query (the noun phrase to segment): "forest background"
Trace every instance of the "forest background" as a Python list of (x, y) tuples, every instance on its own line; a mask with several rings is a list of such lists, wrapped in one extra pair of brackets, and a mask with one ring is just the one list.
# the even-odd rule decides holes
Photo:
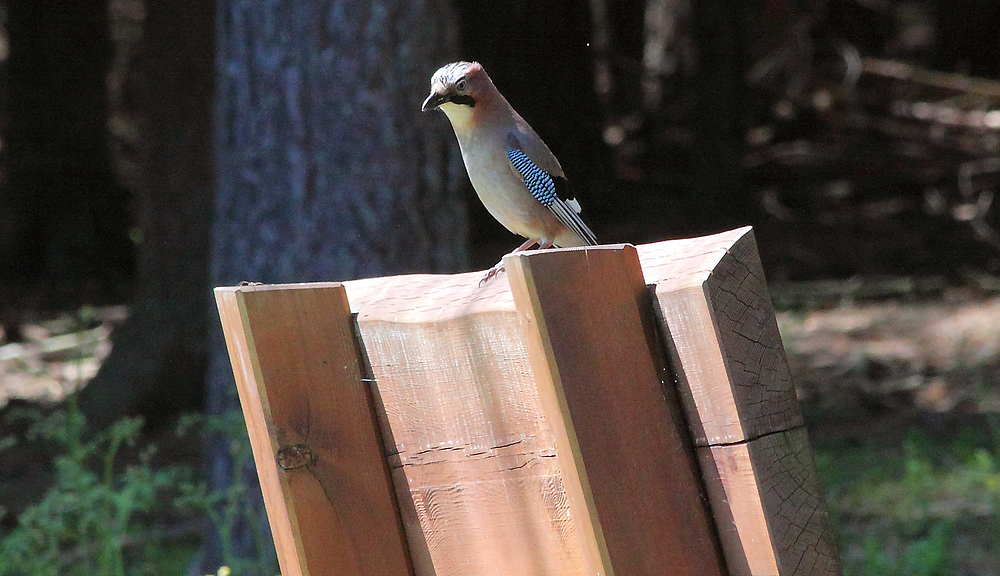
[(1000, 574), (1000, 212), (994, 204), (1000, 161), (1000, 6), (987, 0), (608, 0), (486, 3), (469, 0), (219, 0), (215, 3), (172, 0), (0, 0), (0, 408), (0, 574), (127, 574), (276, 573), (247, 452), (210, 288), (244, 281), (301, 282), (417, 272), (455, 272), (488, 267), (519, 242), (492, 220), (474, 197), (446, 119), (418, 111), (434, 69), (454, 59), (480, 60), (506, 97), (546, 140), (571, 178), (588, 222), (603, 242), (643, 243), (753, 224), (848, 574)]

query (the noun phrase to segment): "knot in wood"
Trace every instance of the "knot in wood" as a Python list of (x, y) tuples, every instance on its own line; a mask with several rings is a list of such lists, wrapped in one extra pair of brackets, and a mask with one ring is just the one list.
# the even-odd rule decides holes
[(304, 444), (296, 444), (280, 447), (276, 454), (276, 463), (284, 470), (289, 470), (304, 467), (310, 465), (315, 464), (317, 460), (316, 454)]

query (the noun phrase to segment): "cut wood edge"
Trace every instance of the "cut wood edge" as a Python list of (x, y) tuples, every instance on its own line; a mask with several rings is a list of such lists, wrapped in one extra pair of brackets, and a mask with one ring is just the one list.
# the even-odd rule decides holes
[[(752, 231), (744, 228), (712, 236), (640, 246), (646, 280), (652, 280), (657, 312), (692, 433), (729, 570), (735, 575), (841, 574), (819, 483)], [(680, 249), (695, 249), (692, 255), (673, 259), (669, 255)]]
[(682, 276), (669, 277), (654, 286), (659, 318), (667, 343), (669, 357), (677, 372), (679, 387), (697, 446), (727, 444), (801, 426), (803, 422), (763, 273), (752, 230), (745, 228), (696, 240), (703, 257), (688, 259), (698, 264), (682, 270), (686, 265), (669, 266), (667, 257), (656, 250), (671, 248), (667, 243), (647, 245), (643, 251), (652, 262), (653, 271), (646, 271), (647, 279), (678, 271)]
[(752, 227), (747, 226), (706, 236), (691, 238), (668, 240), (635, 246), (642, 266), (646, 284), (662, 286), (668, 289), (678, 289), (703, 284), (734, 245), (748, 235), (752, 235)]

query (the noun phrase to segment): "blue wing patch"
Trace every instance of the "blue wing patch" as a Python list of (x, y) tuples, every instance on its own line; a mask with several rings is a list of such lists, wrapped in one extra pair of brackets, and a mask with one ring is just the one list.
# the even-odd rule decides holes
[(506, 153), (511, 163), (519, 173), (533, 197), (545, 206), (550, 207), (557, 198), (555, 184), (550, 175), (534, 164), (528, 156), (520, 149), (507, 147)]
[(568, 183), (564, 177), (557, 177), (559, 182), (544, 170), (537, 166), (521, 148), (515, 134), (510, 134), (505, 152), (512, 166), (520, 176), (529, 191), (536, 200), (549, 209), (562, 224), (572, 232), (585, 244), (596, 245), (597, 241), (593, 233), (582, 220), (579, 216), (580, 208), (578, 203), (574, 200), (565, 200), (558, 197), (557, 192), (558, 186), (567, 187)]

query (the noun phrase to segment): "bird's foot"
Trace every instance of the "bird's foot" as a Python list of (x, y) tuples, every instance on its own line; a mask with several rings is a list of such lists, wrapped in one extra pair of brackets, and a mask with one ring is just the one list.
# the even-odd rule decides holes
[(505, 271), (502, 260), (486, 272), (479, 282), (479, 286), (481, 287), (485, 284), (491, 279), (496, 276), (500, 273)]

